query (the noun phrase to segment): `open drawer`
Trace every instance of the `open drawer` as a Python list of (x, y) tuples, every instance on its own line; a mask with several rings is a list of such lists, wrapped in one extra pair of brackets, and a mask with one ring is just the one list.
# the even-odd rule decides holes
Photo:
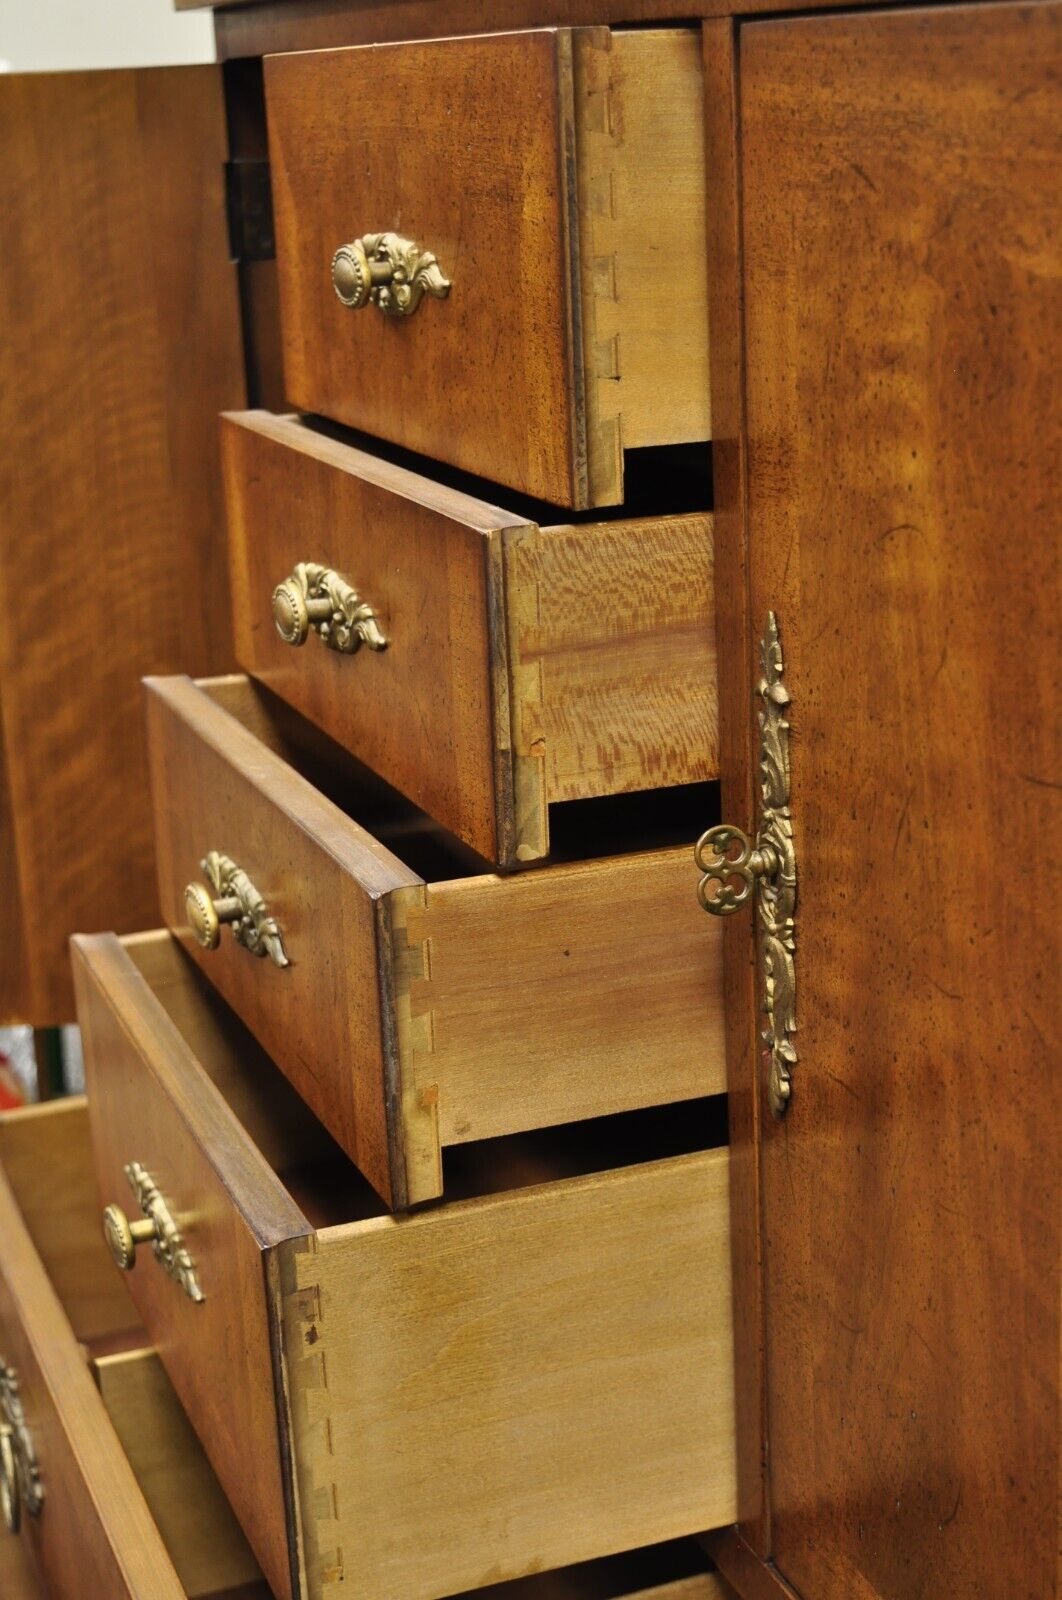
[[(74, 939), (74, 960), (99, 1186), (112, 1206), (112, 1235), (138, 1309), (277, 1595), (312, 1600), (423, 1600), (729, 1523), (736, 1514), (727, 1148), (692, 1149), (716, 1106), (665, 1108), (579, 1128), (468, 1145), (451, 1154), (447, 1205), (393, 1217), (166, 932), (120, 942), (110, 935)], [(132, 1218), (159, 1241), (155, 1254), (132, 1245)]]
[(704, 511), (559, 523), (536, 507), (504, 508), (290, 418), (252, 411), (223, 418), (222, 433), (237, 661), (490, 862), (505, 866), (539, 860), (550, 853), (549, 812), (556, 803), (699, 782), (719, 777), (712, 518)]
[(0, 1526), (0, 1591), (6, 1600), (38, 1588), (52, 1600), (180, 1600), (221, 1594), (269, 1600), (259, 1569), (156, 1356), (149, 1348), (128, 1296), (116, 1278), (100, 1235), (85, 1102), (77, 1098), (0, 1117), (0, 1495), (6, 1527)]
[[(701, 829), (682, 813), (676, 846), (609, 856), (607, 836), (594, 834), (596, 856), (503, 878), (385, 787), (280, 701), (243, 677), (197, 684), (186, 678), (146, 680), (161, 908), (167, 923), (383, 1198), (398, 1209), (443, 1193), (443, 1150), (471, 1141), (725, 1091), (720, 926), (698, 906), (691, 843)], [(667, 795), (652, 798), (652, 823), (662, 828)]]
[(710, 439), (702, 60), (700, 28), (626, 29), (551, 29), (270, 56), (264, 63), (287, 398), (301, 410), (329, 417), (552, 503), (577, 508), (621, 502), (625, 449)]

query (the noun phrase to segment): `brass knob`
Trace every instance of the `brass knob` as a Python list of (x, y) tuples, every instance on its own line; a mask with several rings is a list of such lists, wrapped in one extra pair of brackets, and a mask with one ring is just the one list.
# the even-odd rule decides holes
[(332, 260), (332, 284), (337, 297), (347, 308), (359, 310), (371, 302), (387, 315), (396, 317), (413, 315), (426, 293), (441, 300), (449, 294), (451, 283), (443, 275), (434, 254), (424, 250), (415, 242), (388, 232), (365, 235), (337, 249)]
[(312, 627), (327, 647), (339, 653), (356, 654), (363, 644), (373, 651), (385, 650), (389, 642), (380, 628), (374, 610), (345, 579), (331, 569), (316, 563), (298, 563), (290, 576), (275, 587), (272, 599), (273, 617), (278, 634), (287, 644), (298, 647), (304, 644)]
[(309, 600), (294, 579), (289, 579), (275, 587), (272, 600), (273, 616), (278, 634), (285, 643), (294, 646), (305, 644), (312, 622), (322, 622), (331, 617), (331, 602), (326, 599)]
[(105, 1208), (102, 1220), (104, 1236), (115, 1264), (125, 1272), (135, 1267), (137, 1245), (151, 1243), (153, 1259), (177, 1282), (194, 1302), (201, 1303), (204, 1297), (199, 1286), (194, 1266), (175, 1219), (151, 1174), (139, 1162), (130, 1162), (124, 1170), (142, 1216), (131, 1222), (119, 1205), (112, 1203)]
[(257, 956), (269, 956), (275, 965), (282, 968), (290, 965), (279, 924), (269, 911), (265, 901), (245, 872), (225, 855), (212, 851), (201, 861), (201, 867), (214, 891), (197, 882), (189, 883), (185, 889), (185, 907), (190, 928), (197, 943), (205, 950), (215, 950), (220, 942), (220, 929), (223, 924), (232, 925), (235, 941)]
[(137, 1245), (156, 1241), (159, 1235), (156, 1223), (149, 1218), (130, 1222), (125, 1212), (116, 1204), (112, 1203), (105, 1208), (103, 1215), (103, 1230), (106, 1242), (116, 1265), (123, 1271), (130, 1271), (135, 1264)]
[(192, 931), (197, 943), (206, 950), (216, 949), (220, 942), (220, 930), (222, 923), (236, 922), (243, 913), (239, 899), (233, 896), (214, 901), (204, 886), (194, 881), (185, 888), (185, 908)]
[(33, 1441), (24, 1416), (18, 1380), (15, 1370), (0, 1359), (0, 1514), (7, 1529), (16, 1535), (20, 1528), (23, 1510), (32, 1516), (38, 1515), (43, 1503), (44, 1494)]
[(4, 1524), (10, 1533), (18, 1534), (21, 1522), (21, 1501), (12, 1427), (7, 1422), (0, 1422), (0, 1511)]

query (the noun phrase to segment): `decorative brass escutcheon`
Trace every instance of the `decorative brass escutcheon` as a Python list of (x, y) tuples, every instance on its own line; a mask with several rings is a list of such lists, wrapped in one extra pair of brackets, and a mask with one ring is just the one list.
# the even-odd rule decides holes
[(17, 1375), (14, 1369), (0, 1358), (0, 1511), (5, 1525), (11, 1533), (17, 1534), (20, 1528), (23, 1508), (29, 1515), (38, 1516), (44, 1500), (44, 1492), (32, 1437), (25, 1420)]
[(269, 956), (276, 966), (284, 968), (290, 965), (279, 924), (269, 912), (265, 901), (246, 874), (229, 857), (212, 850), (202, 860), (201, 867), (213, 890), (213, 894), (202, 884), (194, 882), (187, 885), (185, 891), (185, 907), (191, 929), (197, 943), (205, 950), (215, 950), (220, 942), (220, 931), (223, 924), (231, 925), (236, 942), (257, 956)]
[(176, 1222), (155, 1181), (139, 1162), (130, 1162), (124, 1170), (143, 1218), (131, 1222), (118, 1204), (109, 1204), (102, 1215), (104, 1236), (116, 1265), (123, 1271), (130, 1271), (135, 1266), (137, 1245), (151, 1243), (153, 1256), (166, 1273), (178, 1283), (193, 1302), (202, 1303), (204, 1297), (199, 1285), (193, 1263)]
[(371, 302), (387, 315), (394, 317), (410, 316), (415, 312), (426, 294), (438, 299), (448, 296), (452, 284), (443, 275), (434, 254), (421, 249), (419, 244), (391, 232), (367, 234), (339, 248), (332, 259), (332, 281), (336, 295), (344, 305), (359, 310)]
[(798, 1059), (792, 1036), (796, 1030), (795, 922), (797, 871), (790, 807), (789, 723), (785, 714), (791, 701), (783, 679), (783, 661), (776, 615), (770, 611), (761, 644), (761, 674), (756, 688), (759, 697), (761, 820), (755, 843), (739, 828), (725, 823), (708, 829), (697, 843), (694, 860), (703, 875), (697, 890), (702, 907), (712, 915), (727, 916), (742, 908), (756, 892), (760, 941), (761, 1005), (764, 1021), (761, 1033), (768, 1078), (768, 1101), (774, 1117), (784, 1116), (792, 1094), (792, 1071)]
[(273, 618), (278, 633), (283, 641), (295, 647), (305, 644), (312, 628), (330, 650), (355, 655), (364, 643), (373, 651), (385, 650), (389, 642), (379, 627), (373, 608), (361, 599), (357, 591), (333, 570), (315, 563), (299, 563), (291, 575), (274, 589), (272, 600)]

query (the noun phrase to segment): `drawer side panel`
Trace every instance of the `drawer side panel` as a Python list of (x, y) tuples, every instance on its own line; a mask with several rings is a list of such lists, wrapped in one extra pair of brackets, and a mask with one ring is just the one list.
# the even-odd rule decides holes
[(296, 1285), (287, 1302), (288, 1353), (313, 1352), (295, 1364), (294, 1425), (303, 1462), (309, 1596), (314, 1600), (407, 1600), (469, 1588), (730, 1522), (736, 1514), (727, 1151), (714, 1151), (507, 1195), (415, 1217), (331, 1230), (295, 1260)]

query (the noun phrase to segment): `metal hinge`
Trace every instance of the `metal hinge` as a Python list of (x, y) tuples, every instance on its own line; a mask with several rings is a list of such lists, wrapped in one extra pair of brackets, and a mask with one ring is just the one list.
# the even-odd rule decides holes
[(225, 162), (226, 199), (231, 257), (235, 262), (268, 260), (275, 258), (275, 239), (269, 161), (262, 159), (242, 159)]

